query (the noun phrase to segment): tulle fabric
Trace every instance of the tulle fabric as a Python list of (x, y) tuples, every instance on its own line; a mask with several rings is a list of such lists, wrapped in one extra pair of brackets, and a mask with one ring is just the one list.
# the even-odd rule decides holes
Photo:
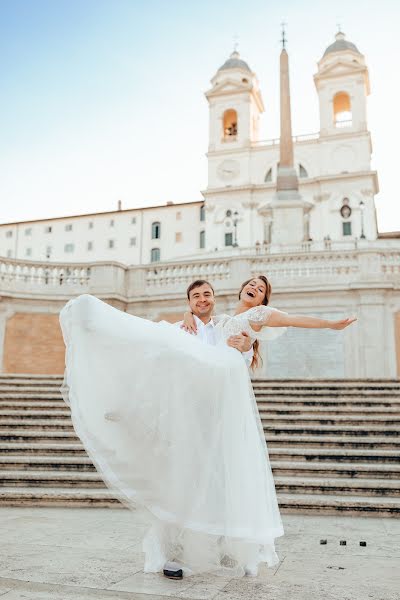
[(68, 302), (61, 312), (60, 321), (66, 346), (66, 367), (63, 389), (64, 400), (70, 405), (74, 428), (105, 482), (127, 507), (145, 506), (154, 521), (143, 542), (146, 571), (161, 571), (166, 561), (178, 561), (187, 574), (215, 570), (241, 576), (249, 565), (254, 569), (261, 561), (273, 565), (278, 561), (273, 540), (282, 535), (283, 531), (263, 432), (247, 368), (240, 353), (226, 345), (221, 325), (220, 344), (214, 347), (202, 343), (178, 328), (164, 322), (156, 323), (124, 313), (89, 295), (83, 295)]

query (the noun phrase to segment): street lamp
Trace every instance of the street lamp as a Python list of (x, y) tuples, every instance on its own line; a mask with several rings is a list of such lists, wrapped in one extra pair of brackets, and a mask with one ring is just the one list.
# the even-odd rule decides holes
[(233, 215), (234, 234), (234, 238), (233, 247), (237, 247), (238, 246), (237, 239), (237, 227), (239, 214), (238, 211), (235, 211)]
[(364, 226), (364, 217), (365, 203), (361, 200), (359, 204), (361, 219), (361, 232), (360, 239), (365, 239)]

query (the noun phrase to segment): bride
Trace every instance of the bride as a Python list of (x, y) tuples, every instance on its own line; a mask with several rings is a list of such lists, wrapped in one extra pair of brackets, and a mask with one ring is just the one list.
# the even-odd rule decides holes
[[(234, 316), (222, 315), (215, 319), (219, 342), (216, 347), (199, 343), (194, 337), (166, 322), (155, 323), (120, 311), (89, 295), (82, 295), (69, 301), (59, 315), (66, 348), (66, 365), (63, 394), (70, 407), (74, 428), (104, 480), (122, 502), (130, 508), (144, 506), (154, 522), (143, 542), (146, 572), (162, 571), (167, 561), (177, 561), (185, 574), (216, 570), (240, 576), (246, 573), (256, 575), (259, 563), (265, 562), (270, 566), (279, 562), (273, 542), (283, 531), (263, 430), (245, 361), (236, 349), (227, 345), (227, 339), (244, 331), (255, 341), (255, 363), (258, 356), (258, 341), (271, 339), (289, 327), (344, 329), (356, 319), (330, 321), (312, 317), (290, 315), (268, 306), (272, 289), (266, 277), (260, 276), (246, 281), (241, 288)], [(187, 330), (195, 330), (189, 314), (185, 320)]]

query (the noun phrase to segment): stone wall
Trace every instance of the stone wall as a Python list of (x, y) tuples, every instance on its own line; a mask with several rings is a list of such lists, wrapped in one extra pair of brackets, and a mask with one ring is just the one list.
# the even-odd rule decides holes
[(23, 313), (18, 312), (7, 319), (5, 333), (4, 346), (3, 373), (55, 374), (64, 373), (64, 345), (57, 314), (48, 314), (27, 312)]

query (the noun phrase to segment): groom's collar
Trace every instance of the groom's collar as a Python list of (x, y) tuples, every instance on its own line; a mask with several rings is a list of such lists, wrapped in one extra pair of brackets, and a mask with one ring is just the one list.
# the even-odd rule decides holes
[(193, 315), (195, 319), (197, 324), (203, 324), (201, 325), (206, 326), (211, 325), (213, 328), (215, 325), (213, 319), (211, 318), (209, 322), (205, 324), (203, 322), (200, 318), (195, 315)]

